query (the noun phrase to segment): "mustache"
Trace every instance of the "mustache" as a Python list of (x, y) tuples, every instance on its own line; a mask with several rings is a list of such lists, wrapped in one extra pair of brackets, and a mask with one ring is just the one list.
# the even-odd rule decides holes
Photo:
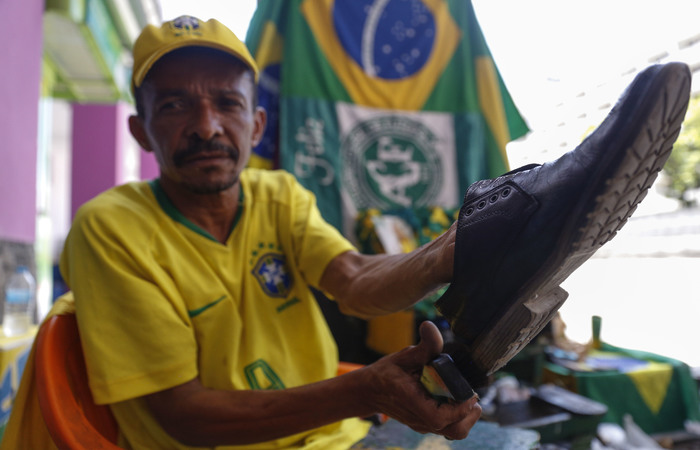
[(210, 140), (208, 141), (191, 141), (187, 147), (174, 153), (173, 158), (173, 162), (177, 168), (178, 167), (184, 164), (186, 160), (197, 156), (201, 154), (213, 152), (222, 152), (235, 161), (238, 161), (240, 151), (236, 148), (216, 141)]

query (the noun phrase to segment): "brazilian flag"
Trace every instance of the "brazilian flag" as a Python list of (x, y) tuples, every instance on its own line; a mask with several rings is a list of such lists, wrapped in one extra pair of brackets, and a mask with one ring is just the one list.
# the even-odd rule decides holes
[(317, 196), (319, 206), (325, 219), (349, 236), (358, 214), (371, 208), (381, 211), (459, 207), (465, 189), (474, 181), (499, 175), (508, 170), (505, 145), (529, 131), (512, 100), (493, 61), (469, 0), (261, 0), (249, 27), (246, 42), (261, 69), (259, 101), (268, 111), (268, 129), (251, 159), (251, 166), (286, 169)]

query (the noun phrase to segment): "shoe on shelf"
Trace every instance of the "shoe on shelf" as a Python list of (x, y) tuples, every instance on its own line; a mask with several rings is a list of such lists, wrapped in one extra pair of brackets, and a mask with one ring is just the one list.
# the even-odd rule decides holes
[(688, 66), (680, 62), (651, 66), (637, 75), (600, 126), (576, 148), (553, 162), (522, 167), (495, 179), (479, 181), (469, 186), (459, 213), (452, 284), (436, 303), (436, 308), (448, 321), (459, 341), (462, 354), (452, 356), (457, 360), (469, 359), (468, 380), (477, 388), (489, 375), (501, 368), (541, 331), (569, 295), (559, 285), (618, 232), (641, 202), (668, 158), (681, 127), (689, 101), (691, 78)]

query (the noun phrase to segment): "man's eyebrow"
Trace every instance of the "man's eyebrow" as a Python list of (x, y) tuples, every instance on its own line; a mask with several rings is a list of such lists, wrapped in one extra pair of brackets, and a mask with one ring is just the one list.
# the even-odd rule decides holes
[(239, 89), (233, 88), (223, 88), (215, 91), (216, 94), (221, 95), (230, 95), (242, 97), (245, 97), (245, 93)]
[(178, 96), (182, 96), (186, 94), (185, 90), (181, 89), (175, 89), (166, 88), (160, 89), (155, 90), (155, 98), (156, 100), (169, 97)]
[[(156, 89), (154, 93), (154, 101), (156, 102), (175, 97), (180, 98), (189, 96), (190, 94), (186, 89), (176, 88), (162, 88), (160, 89)], [(220, 97), (233, 97), (239, 99), (247, 100), (248, 98), (246, 94), (243, 90), (235, 88), (225, 88), (215, 88), (209, 92), (209, 96)]]

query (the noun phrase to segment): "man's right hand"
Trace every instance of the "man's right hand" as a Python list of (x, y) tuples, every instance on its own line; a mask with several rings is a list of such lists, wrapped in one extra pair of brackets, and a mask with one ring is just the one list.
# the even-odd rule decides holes
[(450, 439), (464, 439), (481, 415), (481, 409), (476, 395), (461, 403), (452, 402), (440, 403), (433, 398), (420, 381), (423, 367), (440, 354), (443, 346), (442, 336), (436, 326), (427, 321), (420, 325), (420, 343), (387, 356), (362, 369), (368, 385), (369, 401), (375, 406), (376, 410), (393, 418), (421, 433), (432, 433), (442, 435)]

